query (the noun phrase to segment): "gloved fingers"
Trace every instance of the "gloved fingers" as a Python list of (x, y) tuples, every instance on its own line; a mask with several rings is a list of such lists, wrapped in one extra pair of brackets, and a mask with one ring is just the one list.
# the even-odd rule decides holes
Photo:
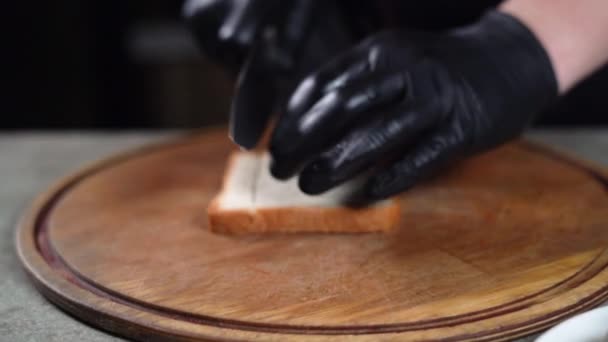
[(278, 87), (277, 80), (266, 73), (252, 68), (248, 63), (255, 63), (255, 59), (249, 59), (244, 67), (247, 71), (240, 74), (236, 91), (230, 110), (229, 131), (230, 137), (242, 147), (248, 149), (255, 147), (262, 136), (271, 117), (275, 111), (278, 94)]
[(377, 200), (389, 197), (409, 189), (416, 183), (422, 179), (430, 176), (453, 160), (463, 156), (466, 149), (466, 140), (460, 132), (452, 127), (443, 127), (437, 132), (422, 140), (410, 151), (402, 158), (384, 170), (376, 174), (369, 179), (364, 190), (367, 198), (371, 200)]
[(237, 71), (245, 59), (249, 51), (258, 40), (269, 20), (277, 20), (278, 15), (270, 18), (273, 11), (281, 1), (277, 0), (188, 0), (184, 4), (182, 12), (191, 31), (206, 54), (221, 64), (228, 65), (233, 72)]
[(331, 91), (367, 74), (368, 70), (367, 63), (364, 59), (360, 59), (357, 52), (349, 51), (335, 58), (310, 75), (304, 78), (290, 97), (285, 112), (285, 116), (297, 116), (309, 109), (315, 103), (326, 93)]
[(264, 67), (271, 72), (288, 76), (294, 76), (290, 74), (295, 72), (301, 58), (303, 49), (308, 44), (316, 11), (318, 7), (318, 0), (294, 0), (290, 1), (270, 0), (260, 0), (268, 7), (268, 3), (272, 4), (271, 8), (264, 15), (264, 23), (258, 24), (260, 27), (256, 44), (260, 45), (263, 56)]
[[(367, 41), (364, 41), (345, 53), (337, 57), (303, 80), (296, 89), (290, 98), (286, 110), (286, 116), (298, 116), (309, 110), (322, 98), (326, 95), (340, 89), (349, 87), (375, 74), (398, 74), (393, 70), (387, 70), (385, 64), (392, 64), (384, 51)], [(391, 58), (397, 58), (401, 64), (413, 64), (416, 59), (412, 56), (409, 55), (405, 56), (396, 56)]]
[(223, 24), (225, 19), (230, 13), (232, 6), (232, 2), (221, 0), (186, 0), (182, 8), (182, 14), (189, 29), (197, 42), (199, 47), (213, 60), (227, 65), (231, 68), (233, 72), (237, 71), (245, 56), (244, 52), (240, 50), (227, 53), (223, 44), (219, 39), (218, 30)]
[(298, 116), (288, 115), (281, 117), (273, 133), (270, 149), (274, 161), (272, 165), (271, 172), (278, 178), (284, 178), (292, 176), (300, 165), (310, 157), (319, 153), (326, 149), (330, 143), (341, 138), (347, 128), (350, 128), (362, 120), (370, 120), (382, 106), (402, 98), (406, 90), (404, 76), (398, 73), (393, 74), (377, 74), (326, 94), (307, 111)]
[(292, 0), (291, 2), (285, 1), (279, 1), (284, 6), (291, 6), (288, 10), (282, 11), (288, 13), (283, 19), (282, 27), (279, 33), (280, 37), (279, 41), (284, 48), (292, 54), (300, 54), (309, 36), (314, 20), (318, 19), (316, 15), (318, 8), (322, 5), (322, 1), (316, 0)]
[(218, 39), (225, 44), (243, 50), (251, 48), (260, 33), (260, 31), (265, 23), (270, 12), (276, 4), (276, 0), (272, 1), (233, 1), (231, 10), (219, 28), (218, 35)]
[(309, 163), (301, 172), (299, 180), (300, 189), (304, 192), (310, 194), (318, 194), (326, 191), (356, 176), (367, 168), (387, 161), (387, 157), (397, 150), (404, 150), (418, 137), (437, 123), (434, 118), (439, 117), (422, 109), (409, 109), (407, 104), (403, 104), (387, 115), (380, 117), (369, 123), (353, 131), (328, 150)]
[[(227, 14), (230, 9), (230, 3), (222, 0), (185, 0), (182, 9), (182, 15), (188, 24), (197, 24), (193, 28), (196, 33), (216, 33), (217, 30), (211, 28), (216, 28), (220, 26), (223, 19)], [(201, 28), (207, 28), (207, 30), (201, 30)]]

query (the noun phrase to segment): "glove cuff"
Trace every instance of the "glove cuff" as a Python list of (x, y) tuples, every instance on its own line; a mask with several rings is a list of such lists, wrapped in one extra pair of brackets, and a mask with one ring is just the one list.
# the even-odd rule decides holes
[[(555, 73), (549, 55), (533, 32), (519, 20), (508, 14), (493, 10), (484, 14), (478, 22), (474, 25), (451, 31), (449, 35), (467, 46), (470, 52), (482, 57), (495, 73), (491, 75), (476, 75), (478, 66), (466, 62), (467, 56), (463, 56), (460, 61), (476, 76), (469, 81), (477, 84), (484, 94), (494, 105), (519, 106), (518, 112), (532, 118), (555, 101), (558, 95), (558, 85)], [(494, 82), (499, 79), (503, 82)]]
[[(522, 72), (535, 78), (538, 81), (529, 83), (542, 92), (536, 95), (539, 97), (539, 107), (545, 107), (551, 103), (557, 98), (559, 91), (558, 83), (555, 71), (550, 56), (534, 32), (519, 19), (509, 14), (495, 10), (486, 13), (481, 19), (480, 25), (486, 25), (490, 28), (495, 26), (501, 28), (505, 45), (510, 43), (519, 45), (519, 58), (514, 59), (513, 63), (521, 63), (519, 67), (523, 69)], [(512, 65), (513, 69), (518, 65)]]

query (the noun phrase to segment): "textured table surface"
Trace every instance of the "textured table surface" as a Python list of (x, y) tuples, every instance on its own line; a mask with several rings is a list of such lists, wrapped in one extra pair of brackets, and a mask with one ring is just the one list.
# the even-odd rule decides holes
[[(120, 341), (122, 340), (91, 328), (60, 311), (43, 299), (30, 284), (21, 268), (16, 256), (14, 246), (14, 225), (22, 211), (37, 193), (41, 192), (54, 181), (86, 163), (115, 153), (151, 142), (161, 141), (174, 134), (160, 133), (125, 133), (113, 134), (80, 132), (51, 134), (43, 133), (0, 133), (0, 341), (93, 341)], [(608, 130), (579, 130), (568, 131), (536, 131), (529, 134), (532, 139), (573, 152), (584, 158), (608, 166)], [(532, 336), (520, 341), (533, 341)]]

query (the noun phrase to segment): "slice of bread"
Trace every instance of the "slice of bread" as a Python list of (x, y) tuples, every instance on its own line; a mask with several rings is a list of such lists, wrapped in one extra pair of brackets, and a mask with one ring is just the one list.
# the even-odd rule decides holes
[(401, 216), (401, 210), (397, 199), (391, 199), (379, 202), (369, 206), (356, 208), (347, 206), (345, 202), (360, 183), (355, 180), (340, 186), (321, 195), (310, 196), (299, 191), (296, 178), (285, 181), (277, 181), (269, 173), (270, 158), (267, 153), (235, 152), (230, 157), (227, 164), (221, 191), (212, 201), (208, 209), (208, 214), (211, 230), (224, 233), (258, 233), (271, 232), (275, 233), (316, 232), (356, 233), (367, 232), (388, 231), (398, 226)]

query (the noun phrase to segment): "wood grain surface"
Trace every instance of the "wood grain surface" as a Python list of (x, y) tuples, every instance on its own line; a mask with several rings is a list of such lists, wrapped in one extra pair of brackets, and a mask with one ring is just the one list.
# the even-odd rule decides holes
[(608, 296), (608, 200), (606, 172), (528, 142), (517, 142), (456, 165), (438, 177), (403, 195), (403, 226), (392, 234), (263, 236), (227, 236), (211, 233), (207, 228), (206, 207), (219, 187), (225, 160), (232, 148), (223, 131), (214, 131), (102, 161), (61, 181), (38, 198), (20, 222), (17, 243), (19, 254), (34, 283), (47, 298), (78, 318), (109, 331), (138, 340), (249, 340), (282, 341), (288, 340), (417, 341), (508, 340), (542, 330), (574, 314), (602, 303)]

